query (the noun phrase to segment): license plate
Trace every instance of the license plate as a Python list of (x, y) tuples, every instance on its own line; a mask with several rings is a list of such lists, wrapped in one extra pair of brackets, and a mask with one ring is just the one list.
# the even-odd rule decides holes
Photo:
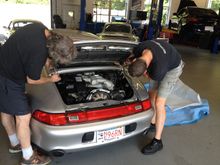
[(214, 27), (212, 26), (205, 26), (205, 31), (208, 31), (213, 32), (214, 31)]
[(118, 128), (114, 128), (105, 130), (97, 131), (97, 142), (100, 143), (104, 143), (117, 140), (118, 139), (119, 139), (124, 136), (124, 127), (116, 127)]

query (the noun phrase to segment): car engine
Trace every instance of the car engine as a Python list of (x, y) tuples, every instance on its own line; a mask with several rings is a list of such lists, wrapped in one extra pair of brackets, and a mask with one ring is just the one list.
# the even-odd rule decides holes
[(67, 105), (82, 103), (98, 101), (109, 100), (122, 100), (127, 99), (133, 96), (133, 91), (126, 79), (121, 71), (91, 71), (93, 72), (71, 73), (61, 75), (61, 81), (57, 83), (56, 84), (63, 100)]

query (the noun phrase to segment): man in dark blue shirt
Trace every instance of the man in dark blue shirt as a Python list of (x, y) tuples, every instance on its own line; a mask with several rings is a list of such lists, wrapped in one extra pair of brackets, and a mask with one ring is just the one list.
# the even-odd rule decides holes
[[(9, 153), (16, 153), (22, 151), (23, 157), (21, 164), (23, 165), (36, 164), (47, 164), (51, 161), (47, 156), (41, 156), (32, 150), (30, 138), (30, 130), (29, 126), (31, 117), (31, 109), (28, 104), (27, 98), (25, 94), (25, 83), (34, 84), (39, 84), (56, 82), (60, 80), (59, 74), (55, 74), (50, 77), (43, 77), (41, 74), (43, 66), (47, 64), (49, 65), (49, 57), (55, 61), (63, 64), (71, 61), (75, 56), (73, 46), (73, 42), (70, 38), (51, 32), (42, 24), (37, 23), (35, 24), (31, 24), (19, 29), (13, 34), (9, 38), (6, 42), (0, 49), (0, 103), (1, 121), (8, 135), (11, 145), (9, 149)], [(15, 116), (16, 123), (14, 120)]]
[(152, 40), (150, 41), (145, 41), (139, 44), (134, 50), (134, 57), (136, 58), (129, 66), (128, 70), (130, 75), (138, 77), (142, 75), (148, 75), (150, 81), (149, 94), (154, 111), (154, 115), (151, 122), (150, 131), (157, 129), (156, 130), (155, 136), (151, 143), (147, 145), (142, 149), (142, 153), (146, 154), (151, 154), (161, 150), (163, 146), (161, 138), (164, 125), (166, 117), (166, 112), (165, 108), (166, 100), (169, 95), (172, 91), (178, 79), (182, 72), (183, 64), (180, 54), (177, 51), (172, 45), (164, 41), (156, 40)]

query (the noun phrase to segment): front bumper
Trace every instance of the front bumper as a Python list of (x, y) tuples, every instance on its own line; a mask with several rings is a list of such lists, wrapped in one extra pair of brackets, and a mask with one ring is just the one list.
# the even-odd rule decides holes
[[(48, 152), (52, 152), (56, 150), (61, 150), (67, 153), (95, 147), (110, 143), (128, 138), (138, 134), (142, 132), (150, 126), (151, 119), (153, 115), (152, 109), (147, 111), (136, 114), (124, 117), (103, 121), (99, 121), (91, 123), (73, 125), (69, 126), (52, 126), (44, 124), (39, 122), (32, 118), (31, 124), (32, 134), (32, 142), (39, 147), (44, 150)], [(115, 128), (122, 127), (128, 127), (132, 125), (135, 125), (135, 129), (131, 131), (126, 133), (120, 138), (115, 140), (102, 143), (97, 141), (97, 131)], [(83, 140), (83, 139), (87, 133), (91, 133), (94, 135), (92, 140), (88, 141)]]

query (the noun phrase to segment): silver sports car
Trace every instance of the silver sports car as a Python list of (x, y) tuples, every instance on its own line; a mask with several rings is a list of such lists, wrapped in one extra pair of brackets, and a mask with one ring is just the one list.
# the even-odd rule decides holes
[(126, 41), (114, 41), (94, 40), (92, 41), (77, 41), (73, 43), (77, 49), (78, 55), (76, 59), (70, 64), (66, 66), (58, 64), (53, 71), (60, 74), (62, 80), (56, 83), (40, 85), (27, 85), (27, 92), (30, 98), (30, 102), (33, 110), (31, 125), (32, 131), (32, 142), (42, 149), (56, 156), (61, 156), (66, 153), (99, 146), (128, 138), (143, 132), (149, 128), (150, 123), (153, 113), (148, 94), (139, 79), (130, 77), (126, 68), (122, 65), (124, 61), (129, 55), (134, 46), (138, 43)]
[(101, 40), (122, 40), (133, 41), (138, 42), (139, 41), (139, 37), (134, 34), (132, 28), (132, 27), (129, 23), (119, 22), (109, 22), (111, 23), (106, 23), (103, 28), (102, 32), (97, 34)]

